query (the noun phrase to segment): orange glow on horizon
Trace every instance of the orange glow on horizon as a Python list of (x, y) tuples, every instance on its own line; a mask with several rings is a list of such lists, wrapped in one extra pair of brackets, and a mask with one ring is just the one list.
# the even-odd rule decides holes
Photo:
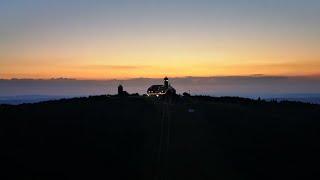
[(197, 39), (196, 37), (182, 38), (171, 38), (163, 39), (159, 38), (147, 38), (139, 40), (135, 38), (131, 38), (115, 41), (112, 45), (99, 42), (78, 45), (74, 42), (67, 42), (55, 45), (35, 42), (33, 47), (26, 46), (16, 47), (16, 53), (6, 53), (0, 54), (0, 58), (4, 60), (0, 62), (0, 78), (4, 79), (17, 78), (51, 78), (62, 77), (80, 79), (124, 79), (144, 77), (149, 78), (159, 78), (165, 75), (172, 77), (199, 76), (234, 76), (256, 74), (291, 76), (310, 76), (320, 74), (320, 57), (317, 53), (317, 45), (312, 48), (298, 46), (296, 42), (290, 46), (274, 45), (275, 42), (267, 44), (255, 42), (243, 39), (235, 39), (231, 42), (227, 41), (223, 41), (219, 42), (219, 46), (210, 39)]

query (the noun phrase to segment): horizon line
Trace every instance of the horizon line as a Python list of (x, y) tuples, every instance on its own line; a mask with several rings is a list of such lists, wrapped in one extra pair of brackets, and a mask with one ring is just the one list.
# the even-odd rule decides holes
[[(273, 78), (271, 77), (276, 77), (281, 78), (279, 77), (288, 78), (320, 78), (320, 75), (276, 75), (256, 74), (250, 74), (248, 75), (222, 75), (202, 76), (171, 76), (173, 77), (168, 76), (170, 79), (174, 79), (193, 78), (210, 78), (235, 77), (250, 77), (255, 78), (264, 77), (268, 77)], [(0, 78), (0, 80), (77, 80), (82, 81), (80, 80), (97, 81), (104, 81), (121, 80), (125, 80), (144, 79), (161, 79), (166, 76), (165, 74), (163, 77), (139, 77), (119, 78), (102, 79), (96, 78), (85, 78), (77, 77), (79, 78), (65, 77), (61, 77), (41, 78), (31, 78), (33, 77), (17, 78), (13, 77), (9, 78)]]

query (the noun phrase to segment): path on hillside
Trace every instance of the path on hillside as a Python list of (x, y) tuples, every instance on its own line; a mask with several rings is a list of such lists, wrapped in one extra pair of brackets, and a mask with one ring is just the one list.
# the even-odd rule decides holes
[[(197, 177), (206, 176), (203, 174), (207, 174), (207, 170), (203, 167), (210, 163), (211, 156), (207, 154), (209, 141), (208, 140), (208, 136), (210, 132), (208, 132), (208, 122), (203, 113), (197, 106), (196, 102), (190, 102), (186, 104), (174, 104), (169, 101), (163, 101), (158, 104), (160, 115), (158, 136), (155, 148), (155, 160), (154, 164), (153, 177), (154, 180), (165, 180), (181, 178), (189, 179), (189, 178), (193, 179)], [(189, 111), (191, 108), (193, 111)]]
[(171, 121), (170, 102), (165, 102), (165, 101), (161, 103), (161, 124), (160, 131), (159, 142), (156, 154), (156, 163), (154, 175), (154, 179), (157, 180), (167, 180), (168, 178), (168, 172), (170, 145), (170, 141)]

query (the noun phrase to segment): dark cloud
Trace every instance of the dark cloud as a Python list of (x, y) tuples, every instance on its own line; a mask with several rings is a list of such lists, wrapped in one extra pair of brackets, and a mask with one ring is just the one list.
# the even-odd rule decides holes
[(83, 65), (85, 66), (80, 66), (80, 68), (88, 69), (92, 69), (97, 70), (97, 69), (102, 70), (124, 70), (141, 69), (148, 68), (151, 66), (144, 66), (138, 65), (140, 66), (128, 65)]

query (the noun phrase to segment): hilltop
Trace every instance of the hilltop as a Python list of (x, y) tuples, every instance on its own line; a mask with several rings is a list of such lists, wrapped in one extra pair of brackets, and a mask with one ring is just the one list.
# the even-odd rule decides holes
[(231, 97), (223, 97), (219, 98), (202, 96), (178, 97), (168, 101), (156, 98), (137, 96), (120, 97), (116, 96), (94, 96), (87, 98), (77, 98), (18, 105), (0, 105), (0, 129), (2, 146), (1, 151), (1, 163), (5, 168), (1, 176), (12, 179), (72, 179), (82, 178), (95, 179), (218, 179), (313, 179), (317, 179), (318, 166), (314, 165), (319, 162), (319, 136), (320, 105), (290, 102), (270, 102)]

